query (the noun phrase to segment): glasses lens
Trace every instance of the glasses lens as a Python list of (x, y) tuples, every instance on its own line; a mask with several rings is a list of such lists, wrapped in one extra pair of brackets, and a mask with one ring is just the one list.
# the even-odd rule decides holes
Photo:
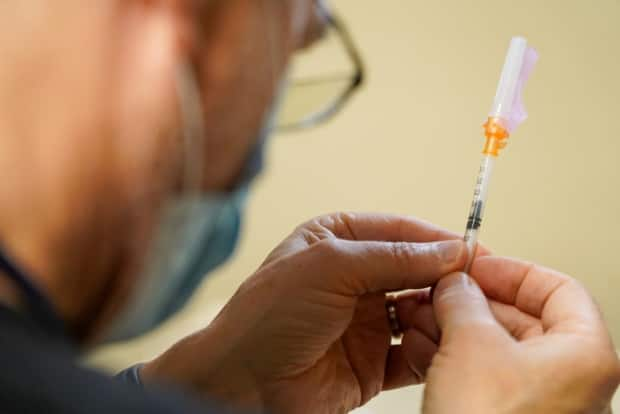
[(292, 63), (289, 87), (284, 98), (278, 121), (279, 130), (287, 130), (311, 126), (331, 116), (337, 109), (351, 89), (357, 75), (357, 69), (348, 54), (339, 33), (333, 28), (329, 28), (322, 39), (308, 49), (298, 53)]
[(350, 88), (352, 82), (352, 78), (343, 74), (341, 77), (335, 77), (332, 79), (326, 79), (303, 81), (299, 81), (292, 84), (287, 91), (279, 117), (278, 124), (281, 129), (312, 126), (331, 114), (339, 104), (345, 94)]

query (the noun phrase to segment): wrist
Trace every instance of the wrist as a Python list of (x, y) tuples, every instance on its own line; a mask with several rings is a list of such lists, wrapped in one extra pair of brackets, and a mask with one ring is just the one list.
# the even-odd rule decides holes
[(141, 380), (145, 387), (154, 384), (168, 384), (182, 387), (198, 394), (206, 399), (222, 403), (235, 408), (250, 410), (254, 412), (263, 412), (263, 407), (261, 395), (256, 381), (243, 361), (242, 355), (234, 350), (233, 346), (222, 339), (226, 337), (220, 335), (213, 326), (180, 341), (159, 357), (143, 365), (140, 372)]

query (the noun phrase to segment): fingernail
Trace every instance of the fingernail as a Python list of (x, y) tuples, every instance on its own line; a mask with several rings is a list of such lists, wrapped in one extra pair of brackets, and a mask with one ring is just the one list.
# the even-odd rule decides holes
[(464, 243), (459, 240), (453, 240), (455, 241), (450, 241), (438, 243), (438, 249), (440, 257), (443, 262), (448, 264), (453, 263), (459, 258), (464, 248)]
[(468, 274), (464, 273), (459, 273), (459, 283), (469, 290), (472, 291), (481, 292), (480, 288), (473, 278), (471, 278)]
[(462, 272), (457, 274), (459, 275), (459, 277), (458, 282), (464, 286), (469, 287), (473, 286), (473, 282), (469, 276), (466, 273)]

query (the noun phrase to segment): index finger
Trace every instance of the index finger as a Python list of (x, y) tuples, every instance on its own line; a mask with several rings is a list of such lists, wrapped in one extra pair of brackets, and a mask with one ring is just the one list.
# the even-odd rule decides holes
[(584, 328), (598, 330), (603, 326), (599, 310), (586, 290), (574, 279), (557, 271), (523, 261), (513, 259), (497, 257), (482, 257), (475, 261), (470, 275), (475, 279), (488, 297), (502, 303), (514, 306), (518, 309), (541, 320), (545, 332), (573, 332)]

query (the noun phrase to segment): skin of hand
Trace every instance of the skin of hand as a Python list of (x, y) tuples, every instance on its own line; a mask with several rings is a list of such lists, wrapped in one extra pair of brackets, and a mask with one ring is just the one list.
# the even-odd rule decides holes
[[(516, 260), (494, 257), (482, 257), (475, 262), (471, 278), (463, 274), (453, 274), (441, 280), (435, 289), (433, 306), (439, 328), (442, 332), (440, 346), (428, 370), (423, 412), (427, 413), (528, 414), (610, 413), (610, 401), (620, 381), (620, 364), (608, 332), (597, 307), (587, 292), (577, 281), (555, 271)], [(414, 345), (407, 332), (404, 341)]]
[[(385, 305), (385, 292), (429, 288), (442, 277), (464, 266), (467, 251), (458, 236), (414, 219), (376, 215), (333, 214), (313, 220), (301, 226), (272, 253), (256, 273), (242, 285), (237, 293), (208, 328), (182, 341), (143, 368), (142, 376), (145, 383), (164, 380), (190, 387), (212, 398), (218, 398), (227, 403), (274, 413), (343, 413), (362, 405), (383, 390), (418, 383), (421, 371), (428, 366), (436, 348), (435, 344), (422, 344), (416, 351), (405, 354), (400, 345), (392, 345)], [(435, 326), (427, 290), (408, 294), (399, 300), (401, 308), (411, 310), (400, 322), (405, 329), (428, 330)]]

